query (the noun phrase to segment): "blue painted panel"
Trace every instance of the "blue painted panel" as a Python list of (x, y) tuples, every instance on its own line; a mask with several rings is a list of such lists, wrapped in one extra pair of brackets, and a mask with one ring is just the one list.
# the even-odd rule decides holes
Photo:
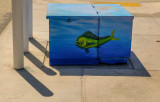
[[(101, 58), (110, 57), (108, 58), (119, 57), (130, 57), (131, 47), (132, 30), (132, 20), (125, 17), (103, 17), (105, 18), (101, 18), (100, 21), (99, 36), (102, 37), (108, 36), (106, 42), (100, 46), (99, 51), (99, 57)], [(115, 29), (115, 33), (114, 31)], [(113, 33), (113, 37), (112, 35)]]
[[(96, 36), (98, 36), (98, 19), (87, 20), (83, 20), (81, 19), (79, 20), (50, 20), (50, 29), (49, 34), (50, 32), (49, 39), (49, 49), (50, 65), (94, 65), (98, 64), (97, 53), (97, 48), (95, 47), (88, 49), (88, 51), (85, 50), (85, 41), (88, 41), (88, 39), (85, 39), (82, 35), (86, 32), (88, 31), (93, 33)], [(95, 42), (98, 43), (98, 42), (99, 41)]]
[(95, 65), (99, 63), (107, 63), (111, 64), (122, 63), (127, 63), (127, 58), (130, 57), (131, 47), (132, 30), (133, 16), (126, 10), (122, 6), (115, 4), (97, 4), (93, 5), (87, 4), (49, 4), (47, 13), (47, 17), (50, 21), (50, 31), (49, 42), (50, 52), (49, 50), (50, 56), (50, 65)]
[(115, 64), (126, 63), (127, 63), (127, 58), (102, 58), (100, 59), (99, 60), (100, 63)]
[[(106, 41), (104, 42), (103, 42), (99, 40), (99, 44), (101, 44), (100, 46), (98, 51), (98, 55), (100, 62), (105, 63), (113, 64), (120, 63), (127, 63), (127, 58), (130, 57), (131, 47), (132, 29), (132, 22), (134, 17), (124, 8), (121, 5), (117, 4), (96, 4), (94, 5), (93, 5), (95, 9), (98, 13), (100, 19), (99, 26), (99, 37), (106, 37)], [(113, 33), (113, 37), (112, 35)], [(100, 43), (104, 43), (102, 44)]]
[(96, 12), (93, 8), (92, 5), (88, 4), (49, 4), (48, 6), (47, 15), (47, 19), (81, 19), (85, 18), (86, 19), (90, 19), (96, 16), (98, 17), (97, 13)]

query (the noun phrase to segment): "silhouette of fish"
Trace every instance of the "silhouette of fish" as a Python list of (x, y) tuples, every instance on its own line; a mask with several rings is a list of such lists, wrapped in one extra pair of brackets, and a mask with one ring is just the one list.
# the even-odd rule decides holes
[(115, 36), (113, 36), (116, 30), (117, 29), (114, 29), (111, 34), (110, 36), (102, 37), (97, 37), (96, 35), (89, 31), (86, 32), (77, 38), (75, 45), (82, 49), (85, 49), (85, 52), (88, 53), (89, 53), (89, 49), (88, 51), (89, 48), (98, 47), (101, 45), (105, 44), (105, 43), (110, 41), (113, 40), (120, 40), (116, 38), (113, 37)]

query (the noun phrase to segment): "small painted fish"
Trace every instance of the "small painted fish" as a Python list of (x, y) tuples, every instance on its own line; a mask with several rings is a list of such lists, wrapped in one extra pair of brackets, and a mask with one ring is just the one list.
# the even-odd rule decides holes
[(89, 50), (87, 49), (94, 47), (99, 47), (100, 45), (104, 45), (103, 44), (112, 40), (120, 40), (116, 38), (113, 37), (115, 36), (113, 36), (116, 30), (117, 29), (114, 29), (111, 34), (110, 36), (102, 37), (97, 37), (96, 35), (89, 31), (86, 32), (77, 38), (75, 45), (82, 49), (85, 49), (85, 52), (88, 53), (89, 53)]

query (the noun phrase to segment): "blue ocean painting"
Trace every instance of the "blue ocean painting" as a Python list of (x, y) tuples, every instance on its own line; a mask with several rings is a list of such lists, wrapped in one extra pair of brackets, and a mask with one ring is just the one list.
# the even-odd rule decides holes
[(132, 15), (120, 5), (116, 4), (79, 4), (48, 4), (47, 19), (49, 19), (49, 51), (50, 65), (96, 65), (100, 63), (114, 64), (121, 63), (127, 63), (127, 58), (130, 58), (131, 49), (132, 29), (132, 25), (134, 16)]
[(73, 19), (71, 20), (50, 20), (50, 35), (49, 40), (50, 50), (49, 54), (50, 58), (50, 64), (58, 64), (56, 65), (63, 64), (97, 64), (98, 62), (97, 55), (98, 57), (97, 50), (99, 50), (95, 47), (89, 49), (89, 53), (86, 53), (85, 49), (83, 49), (77, 46), (76, 43), (78, 37), (82, 35), (86, 32), (89, 31), (93, 33), (97, 36), (98, 36), (98, 20), (96, 19), (87, 19), (89, 20), (83, 19)]
[(114, 28), (115, 29), (116, 29), (114, 33), (114, 37), (119, 39), (118, 41), (112, 40), (110, 42), (106, 43), (101, 46), (100, 45), (99, 52), (99, 57), (111, 57), (109, 58), (114, 57), (123, 57), (121, 58), (125, 57), (127, 57), (125, 58), (130, 57), (131, 47), (132, 30), (132, 20), (128, 19), (130, 18), (118, 17), (109, 17), (105, 18), (101, 18), (100, 23), (99, 36), (101, 37), (106, 36), (110, 36)]

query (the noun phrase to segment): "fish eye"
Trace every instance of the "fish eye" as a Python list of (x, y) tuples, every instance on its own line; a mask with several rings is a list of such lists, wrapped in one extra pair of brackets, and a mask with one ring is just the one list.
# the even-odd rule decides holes
[(83, 44), (83, 42), (80, 42), (80, 44)]

